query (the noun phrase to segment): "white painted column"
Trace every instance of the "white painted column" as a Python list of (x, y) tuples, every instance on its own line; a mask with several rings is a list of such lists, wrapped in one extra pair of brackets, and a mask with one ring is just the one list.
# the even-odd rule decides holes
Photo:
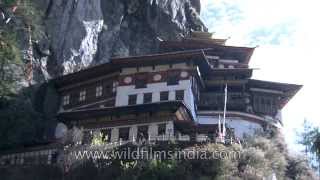
[(143, 104), (143, 95), (144, 94), (141, 93), (137, 94), (137, 104)]
[(119, 129), (117, 128), (112, 128), (111, 133), (111, 142), (118, 142), (119, 138)]
[(175, 91), (169, 91), (169, 100), (175, 100)]
[(168, 138), (173, 138), (174, 136), (174, 126), (173, 121), (169, 121), (168, 123), (167, 121), (166, 128), (166, 136), (170, 137)]
[(160, 92), (156, 92), (152, 93), (152, 102), (159, 102), (160, 100)]
[(138, 132), (137, 126), (131, 126), (129, 132), (129, 140), (132, 141), (134, 140), (135, 142), (137, 139), (137, 130)]
[(152, 141), (157, 135), (157, 131), (158, 129), (157, 128), (157, 124), (150, 124), (148, 130), (148, 134)]

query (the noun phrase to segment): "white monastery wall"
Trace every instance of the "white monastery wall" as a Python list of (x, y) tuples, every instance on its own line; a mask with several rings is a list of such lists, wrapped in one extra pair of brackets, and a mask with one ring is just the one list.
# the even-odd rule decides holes
[(168, 86), (166, 82), (164, 82), (148, 84), (146, 88), (140, 88), (136, 89), (134, 85), (123, 86), (119, 86), (117, 87), (116, 100), (115, 106), (124, 106), (128, 105), (128, 96), (131, 95), (137, 94), (137, 104), (143, 104), (143, 94), (146, 93), (152, 93), (152, 102), (159, 102), (160, 100), (160, 92), (165, 91), (169, 91), (169, 100), (175, 100), (175, 91), (178, 90), (184, 90), (184, 102), (188, 107), (191, 111), (194, 117), (195, 117), (195, 111), (194, 98), (191, 86), (191, 81), (189, 80), (180, 80), (178, 85), (170, 85)]

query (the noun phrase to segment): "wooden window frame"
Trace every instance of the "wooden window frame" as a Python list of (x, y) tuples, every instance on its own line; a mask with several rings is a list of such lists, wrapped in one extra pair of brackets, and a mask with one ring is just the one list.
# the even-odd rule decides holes
[(164, 124), (158, 124), (158, 130), (157, 134), (160, 135), (165, 135), (166, 133), (166, 123), (162, 123)]
[(119, 141), (120, 139), (124, 141), (128, 141), (130, 137), (130, 127), (122, 127), (124, 128), (119, 128)]
[(142, 74), (137, 74), (135, 77), (135, 87), (136, 89), (145, 88), (147, 87), (148, 79), (148, 77), (146, 73), (140, 73)]
[(79, 101), (82, 102), (86, 100), (86, 90), (82, 90), (81, 92), (80, 90), (79, 97)]
[[(168, 101), (169, 99), (169, 91), (161, 91), (160, 94), (160, 101)], [(166, 98), (163, 98), (164, 95)]]
[(141, 125), (143, 126), (138, 126), (137, 131), (137, 138), (138, 140), (142, 140), (144, 138), (146, 141), (149, 137), (148, 138), (149, 134), (149, 126), (147, 125)]
[(64, 102), (62, 102), (63, 106), (69, 105), (70, 103), (70, 95), (65, 95), (64, 94), (63, 99), (62, 101)]
[(112, 92), (115, 93), (117, 88), (119, 84), (119, 82), (117, 81), (113, 81), (112, 86)]
[(143, 96), (143, 103), (152, 103), (152, 93), (144, 93)]
[(103, 94), (103, 86), (100, 85), (96, 87), (96, 97), (101, 97)]
[[(133, 95), (128, 95), (128, 105), (136, 105), (137, 103), (137, 94), (131, 94)], [(134, 100), (132, 99), (131, 101), (131, 98), (134, 98)]]
[(184, 94), (185, 90), (176, 90), (175, 93), (175, 100), (182, 101), (184, 101), (185, 95)]
[(176, 71), (171, 71), (173, 72), (168, 72), (167, 79), (167, 84), (168, 86), (173, 85), (177, 85), (179, 84), (180, 76), (180, 72)]
[(112, 129), (108, 128), (109, 129), (102, 129), (101, 131), (102, 135), (102, 139), (103, 138), (105, 142), (111, 142), (111, 133)]

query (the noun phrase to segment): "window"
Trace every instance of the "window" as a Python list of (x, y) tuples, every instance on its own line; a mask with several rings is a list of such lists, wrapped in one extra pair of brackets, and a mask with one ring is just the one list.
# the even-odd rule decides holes
[(141, 74), (143, 75), (137, 75), (135, 79), (135, 88), (146, 88), (147, 82), (147, 75), (145, 74)]
[(116, 90), (116, 88), (115, 86), (114, 88), (112, 83), (108, 83), (107, 85), (106, 83), (102, 89), (104, 91), (101, 93), (108, 97), (112, 95)]
[(54, 164), (56, 164), (58, 159), (58, 152), (54, 152), (52, 155), (51, 159), (51, 163)]
[(101, 129), (102, 137), (103, 141), (106, 142), (110, 142), (111, 140), (111, 129), (103, 129), (102, 131)]
[(162, 91), (164, 92), (160, 92), (160, 101), (168, 101), (169, 97), (169, 92), (167, 91)]
[(90, 131), (84, 131), (83, 134), (82, 144), (91, 144), (93, 137), (92, 132)]
[(63, 105), (66, 106), (64, 105), (69, 105), (70, 101), (70, 95), (67, 95), (63, 96)]
[(86, 91), (85, 90), (80, 92), (79, 101), (84, 101), (86, 98)]
[(138, 126), (138, 130), (137, 139), (140, 140), (147, 140), (149, 138), (148, 135), (148, 126)]
[(166, 124), (159, 124), (158, 127), (158, 135), (165, 135), (166, 131)]
[(256, 112), (261, 113), (273, 115), (276, 114), (277, 110), (275, 105), (276, 103), (274, 99), (276, 98), (272, 97), (267, 97), (264, 95), (256, 95), (254, 98), (254, 105), (253, 107)]
[(123, 140), (124, 141), (128, 141), (129, 139), (129, 132), (130, 128), (128, 127), (124, 128), (120, 128), (119, 131), (119, 139)]
[(178, 100), (183, 101), (184, 99), (184, 90), (177, 90), (175, 93), (175, 99)]
[(145, 93), (143, 97), (143, 103), (151, 103), (152, 101), (152, 93)]
[(177, 72), (170, 72), (168, 75), (167, 81), (167, 85), (178, 85), (179, 83), (179, 73)]
[(129, 95), (128, 98), (128, 105), (133, 105), (137, 104), (137, 95)]
[(116, 81), (114, 81), (112, 87), (112, 92), (116, 92), (116, 90), (118, 86), (118, 82)]
[(96, 97), (98, 97), (102, 96), (103, 88), (102, 86), (97, 86), (96, 89)]

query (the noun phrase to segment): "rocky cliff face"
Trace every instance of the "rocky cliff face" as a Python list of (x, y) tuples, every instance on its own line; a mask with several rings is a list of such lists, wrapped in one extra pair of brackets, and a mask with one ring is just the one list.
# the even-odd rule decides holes
[[(8, 131), (2, 136), (2, 142), (9, 142), (14, 146), (21, 146), (21, 144), (47, 141), (53, 138), (53, 133), (57, 123), (55, 115), (59, 107), (59, 97), (52, 83), (43, 83), (52, 78), (77, 71), (88, 67), (107, 62), (113, 56), (125, 56), (146, 54), (156, 52), (160, 41), (178, 39), (189, 34), (191, 30), (208, 31), (199, 18), (200, 8), (200, 0), (38, 0), (31, 0), (27, 2), (35, 2), (34, 8), (40, 8), (39, 17), (37, 10), (33, 16), (29, 16), (30, 13), (24, 13), (24, 16), (15, 16), (11, 22), (7, 24), (0, 22), (0, 30), (5, 27), (8, 32), (17, 31), (18, 47), (22, 52), (22, 58), (24, 62), (19, 68), (12, 71), (22, 73), (17, 78), (17, 97), (5, 103), (5, 108), (1, 108), (1, 98), (0, 102), (0, 109), (1, 119), (8, 119), (0, 126), (6, 130), (12, 127), (19, 127), (14, 130)], [(32, 24), (34, 28), (39, 25), (39, 31), (33, 30), (33, 34), (26, 30), (28, 19), (37, 18)], [(0, 148), (8, 148), (7, 144), (0, 143)], [(14, 121), (10, 121), (12, 114), (17, 115)], [(28, 78), (32, 80), (33, 86), (29, 86)], [(22, 126), (17, 126), (17, 122), (21, 122)], [(16, 111), (16, 107), (24, 111)], [(26, 6), (27, 11), (31, 6)], [(32, 47), (33, 51), (28, 50)]]
[(192, 30), (199, 30), (208, 31), (199, 18), (200, 8), (200, 0), (43, 0), (41, 5), (45, 11), (44, 23), (47, 37), (40, 42), (40, 50), (46, 52), (51, 52), (40, 58), (46, 70), (42, 71), (45, 77), (52, 77), (77, 71), (87, 67), (101, 63), (108, 62), (110, 57), (115, 56), (141, 55), (157, 51), (158, 42), (162, 40), (178, 39), (187, 35)]

